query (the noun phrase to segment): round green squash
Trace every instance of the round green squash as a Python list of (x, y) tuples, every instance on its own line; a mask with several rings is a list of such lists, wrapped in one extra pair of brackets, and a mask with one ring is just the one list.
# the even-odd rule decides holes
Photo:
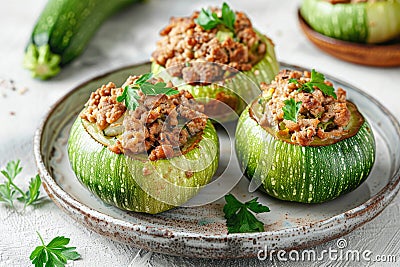
[(400, 0), (371, 1), (356, 3), (344, 3), (332, 4), (323, 0), (303, 0), (300, 10), (302, 16), (313, 29), (327, 36), (347, 41), (366, 43), (379, 43), (392, 40), (400, 35)]
[(241, 169), (249, 179), (257, 179), (257, 184), (261, 184), (266, 193), (278, 199), (306, 203), (320, 203), (337, 197), (356, 188), (367, 178), (373, 165), (375, 157), (375, 142), (371, 127), (359, 112), (354, 104), (348, 101), (348, 106), (351, 113), (351, 118), (348, 126), (349, 133), (338, 140), (332, 140), (323, 141), (317, 137), (309, 146), (302, 146), (291, 143), (289, 139), (281, 139), (274, 130), (261, 127), (256, 120), (257, 100), (247, 107), (240, 117), (236, 131), (236, 151)]
[[(224, 122), (237, 119), (237, 115), (243, 111), (249, 102), (259, 95), (260, 91), (257, 85), (261, 82), (270, 82), (276, 76), (279, 71), (279, 64), (275, 57), (274, 45), (271, 40), (264, 35), (258, 33), (259, 37), (265, 42), (267, 48), (264, 57), (248, 71), (239, 72), (231, 78), (226, 79), (222, 84), (217, 82), (210, 85), (190, 85), (185, 83), (183, 79), (169, 75), (164, 67), (154, 62), (152, 64), (151, 71), (165, 80), (170, 81), (180, 89), (189, 91), (197, 100), (205, 105), (205, 110), (207, 114), (214, 119)], [(218, 106), (214, 107), (212, 102), (216, 99), (225, 103), (230, 107), (228, 111), (220, 111), (225, 109)], [(225, 96), (234, 98), (234, 101), (226, 102), (223, 100)], [(236, 114), (232, 114), (231, 110), (235, 110)], [(216, 64), (214, 63), (205, 63), (208, 64)]]
[(121, 154), (116, 154), (110, 151), (104, 144), (112, 144), (116, 139), (104, 136), (101, 131), (97, 131), (97, 126), (78, 117), (71, 128), (68, 144), (68, 153), (71, 165), (77, 177), (83, 185), (104, 202), (125, 210), (154, 214), (165, 211), (183, 204), (197, 193), (200, 187), (208, 183), (217, 169), (219, 156), (219, 140), (215, 129), (209, 119), (202, 134), (195, 136), (190, 140), (194, 145), (181, 155), (168, 159), (161, 159), (154, 161), (148, 160), (146, 156), (134, 158)]

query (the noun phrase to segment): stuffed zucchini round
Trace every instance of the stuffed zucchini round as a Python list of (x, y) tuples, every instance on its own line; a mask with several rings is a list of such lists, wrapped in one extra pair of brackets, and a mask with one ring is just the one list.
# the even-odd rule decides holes
[[(255, 85), (262, 81), (271, 81), (279, 71), (279, 65), (275, 57), (274, 46), (271, 40), (254, 29), (250, 20), (243, 12), (233, 12), (225, 2), (221, 9), (215, 8), (193, 13), (190, 17), (178, 18), (171, 18), (170, 24), (163, 29), (160, 34), (164, 38), (158, 42), (156, 50), (152, 54), (152, 71), (160, 75), (165, 79), (171, 80), (180, 88), (190, 91), (194, 97), (204, 103), (207, 115), (221, 117), (221, 109), (217, 103), (224, 103), (239, 115), (249, 102), (259, 94), (259, 88)], [(228, 119), (222, 117), (222, 121)]]
[(381, 1), (363, 0), (358, 1), (344, 0), (303, 0), (300, 11), (302, 16), (313, 29), (325, 35), (335, 38), (348, 41), (364, 43), (379, 43), (389, 41), (400, 36), (400, 0), (385, 0)]
[(197, 193), (200, 187), (208, 183), (217, 169), (219, 154), (219, 143), (216, 131), (209, 119), (202, 112), (204, 107), (195, 101), (189, 92), (176, 90), (171, 86), (162, 82), (157, 82), (148, 75), (141, 77), (130, 77), (122, 88), (118, 88), (112, 83), (105, 85), (93, 92), (83, 111), (73, 124), (68, 142), (68, 152), (71, 165), (79, 180), (93, 193), (105, 202), (125, 210), (155, 214), (183, 204)]
[(311, 78), (309, 72), (304, 73), (296, 71), (283, 70), (270, 85), (262, 84), (263, 92), (258, 98), (247, 107), (240, 117), (236, 132), (236, 150), (241, 167), (247, 177), (256, 180), (269, 195), (284, 200), (306, 203), (320, 203), (337, 197), (358, 187), (368, 176), (373, 165), (375, 157), (375, 142), (371, 128), (354, 104), (346, 100), (346, 92), (340, 88), (335, 92), (330, 82), (325, 81), (324, 76), (312, 70)]

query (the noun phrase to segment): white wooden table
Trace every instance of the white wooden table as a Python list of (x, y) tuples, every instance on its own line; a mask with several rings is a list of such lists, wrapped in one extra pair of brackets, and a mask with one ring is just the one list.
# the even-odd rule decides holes
[[(37, 173), (32, 151), (32, 140), (34, 132), (43, 116), (51, 105), (75, 86), (88, 79), (104, 72), (126, 65), (147, 61), (158, 39), (158, 31), (167, 23), (170, 16), (188, 16), (192, 10), (213, 4), (220, 5), (222, 1), (152, 0), (128, 9), (107, 21), (94, 37), (85, 53), (76, 61), (64, 69), (60, 75), (50, 81), (44, 82), (32, 79), (29, 73), (22, 68), (23, 52), (32, 28), (46, 1), (42, 0), (31, 1), (15, 0), (11, 1), (1, 0), (0, 5), (0, 78), (14, 80), (15, 90), (8, 86), (0, 85), (0, 166), (4, 167), (9, 160), (21, 159), (24, 170), (16, 182), (23, 186), (27, 185), (26, 179)], [(297, 22), (297, 8), (300, 0), (255, 0), (249, 1), (231, 0), (230, 5), (235, 9), (244, 10), (252, 19), (256, 27), (270, 36), (276, 45), (277, 56), (281, 61), (313, 68), (361, 88), (381, 102), (399, 119), (400, 115), (400, 68), (383, 69), (359, 66), (341, 61), (321, 52), (310, 43), (301, 32)], [(0, 266), (30, 266), (29, 256), (34, 247), (38, 245), (37, 230), (48, 241), (57, 235), (64, 235), (71, 238), (71, 245), (76, 246), (83, 259), (69, 264), (69, 266), (129, 266), (139, 266), (138, 249), (111, 241), (86, 229), (71, 219), (46, 197), (46, 201), (34, 209), (28, 208), (22, 215), (0, 204)], [(375, 219), (345, 237), (349, 249), (370, 250), (375, 254), (397, 255), (397, 266), (400, 261), (400, 195)], [(246, 259), (222, 261), (175, 257), (142, 251), (141, 255), (153, 266), (258, 266), (264, 263), (254, 259)], [(275, 266), (323, 266), (334, 265), (357, 266), (362, 264), (355, 262), (285, 262), (273, 261)], [(336, 246), (336, 240), (314, 248), (318, 251)], [(392, 263), (385, 266), (396, 265)]]

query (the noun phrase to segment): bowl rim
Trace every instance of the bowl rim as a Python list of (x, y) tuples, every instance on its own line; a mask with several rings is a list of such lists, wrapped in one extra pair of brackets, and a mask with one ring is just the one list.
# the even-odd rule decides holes
[[(395, 49), (400, 51), (400, 38), (398, 41), (396, 39), (389, 42), (381, 43), (377, 44), (369, 43), (360, 43), (342, 40), (325, 35), (313, 29), (303, 17), (299, 7), (297, 12), (298, 20), (300, 24), (305, 26), (305, 29), (317, 39), (325, 43), (350, 47), (356, 48), (368, 51), (372, 49), (376, 50), (380, 50)], [(393, 41), (397, 41), (394, 43), (389, 43)]]

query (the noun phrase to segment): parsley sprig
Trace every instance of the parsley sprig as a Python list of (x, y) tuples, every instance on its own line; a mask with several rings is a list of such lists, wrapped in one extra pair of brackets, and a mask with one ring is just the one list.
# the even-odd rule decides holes
[(197, 19), (195, 19), (195, 23), (201, 26), (203, 29), (208, 30), (215, 28), (219, 25), (222, 25), (229, 29), (230, 31), (234, 32), (234, 24), (236, 19), (236, 15), (234, 11), (230, 8), (228, 4), (224, 2), (221, 9), (222, 13), (222, 16), (220, 17), (214, 12), (213, 12), (209, 9), (206, 10), (203, 8), (200, 13)]
[[(313, 69), (312, 69), (310, 81), (305, 83), (301, 84), (301, 86), (298, 90), (299, 92), (304, 91), (308, 93), (311, 93), (315, 91), (314, 87), (316, 87), (320, 89), (325, 95), (331, 96), (337, 99), (337, 96), (333, 87), (326, 84), (325, 83), (325, 78), (323, 74), (318, 72)], [(298, 80), (293, 78), (289, 79), (289, 83), (291, 83), (300, 84)]]
[(269, 208), (257, 202), (258, 197), (244, 203), (242, 203), (239, 201), (231, 194), (225, 196), (226, 203), (223, 209), (225, 215), (228, 233), (238, 233), (255, 232), (259, 232), (264, 231), (264, 224), (256, 218), (252, 212), (257, 213), (269, 212), (271, 210)]
[(61, 267), (66, 265), (68, 260), (76, 260), (81, 257), (79, 253), (75, 251), (76, 247), (65, 247), (70, 243), (70, 239), (63, 236), (58, 236), (52, 239), (46, 246), (40, 234), (37, 232), (38, 235), (42, 244), (41, 246), (37, 246), (31, 254), (30, 259), (35, 266), (36, 267), (44, 267), (42, 266), (51, 267)]
[(140, 97), (137, 90), (141, 90), (145, 95), (155, 95), (164, 94), (169, 96), (174, 95), (179, 93), (179, 91), (174, 89), (170, 87), (166, 87), (166, 82), (160, 82), (153, 84), (147, 81), (152, 78), (153, 73), (145, 73), (131, 85), (126, 86), (122, 94), (116, 98), (118, 102), (125, 102), (125, 106), (130, 110), (135, 110), (139, 104)]
[(24, 203), (24, 208), (30, 205), (35, 203), (39, 200), (41, 180), (39, 175), (37, 175), (30, 180), (28, 191), (25, 192), (13, 182), (20, 172), (21, 174), (22, 168), (20, 165), (20, 160), (8, 162), (5, 169), (0, 171), (7, 180), (2, 184), (0, 184), (0, 202), (3, 202), (14, 209), (14, 200), (16, 199)]
[(299, 113), (302, 103), (301, 101), (297, 102), (292, 98), (284, 100), (284, 102), (285, 106), (282, 109), (284, 114), (283, 118), (287, 120), (290, 120), (294, 122), (297, 122), (298, 113)]

